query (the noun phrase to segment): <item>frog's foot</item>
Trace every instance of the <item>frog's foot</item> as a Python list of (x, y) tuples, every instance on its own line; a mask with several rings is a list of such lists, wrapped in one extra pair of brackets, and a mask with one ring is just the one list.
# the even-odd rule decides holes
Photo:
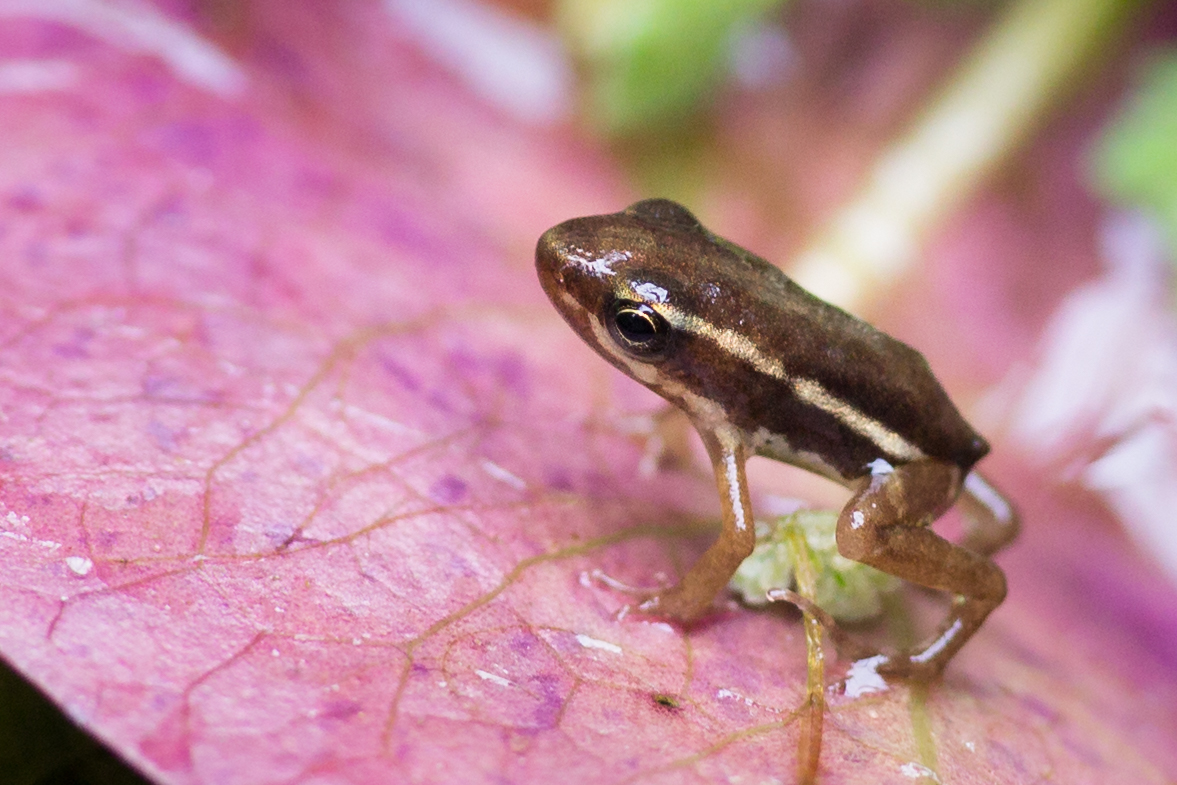
[(582, 585), (591, 581), (631, 597), (632, 601), (623, 606), (617, 613), (618, 620), (630, 615), (647, 616), (687, 625), (702, 617), (710, 609), (710, 601), (700, 606), (698, 599), (680, 585), (670, 585), (665, 581), (666, 575), (658, 574), (654, 577), (663, 585), (659, 588), (638, 587), (627, 584), (597, 569), (582, 575)]
[(685, 627), (690, 627), (714, 611), (714, 599), (719, 590), (711, 586), (699, 585), (688, 579), (684, 579), (678, 585), (659, 592), (648, 592), (633, 611), (641, 614), (669, 621)]
[(922, 659), (917, 655), (893, 654), (895, 655), (880, 655), (875, 667), (875, 672), (882, 676), (892, 677), (912, 681), (925, 683), (939, 679), (943, 671), (944, 663), (936, 660)]
[(990, 612), (998, 605), (1005, 594), (1005, 576), (995, 567), (995, 585), (990, 594), (991, 600), (959, 596), (954, 599), (950, 612), (938, 631), (918, 649), (887, 657), (887, 663), (881, 665), (878, 672), (918, 681), (937, 680), (952, 657), (983, 622)]
[(901, 655), (874, 654), (853, 659), (845, 676), (837, 682), (834, 688), (836, 692), (853, 699), (888, 691), (895, 681), (900, 680), (922, 683), (927, 683), (939, 678), (942, 669), (925, 662), (920, 662), (909, 656)]
[(661, 585), (657, 588), (633, 586), (611, 576), (599, 569), (594, 569), (590, 572), (581, 574), (581, 584), (587, 586), (590, 582), (595, 583), (613, 590), (636, 598), (639, 603), (669, 589), (670, 585), (666, 580), (666, 576), (661, 573), (656, 573), (653, 579)]
[(704, 617), (712, 610), (712, 596), (707, 596), (703, 602), (695, 592), (681, 585), (656, 593), (648, 593), (637, 606), (635, 610), (638, 614), (646, 615), (673, 622), (685, 627), (690, 626)]
[(617, 611), (617, 618), (622, 619), (631, 614), (646, 615), (681, 622), (685, 620), (674, 611), (679, 610), (673, 602), (668, 606), (671, 610), (669, 614), (663, 610), (663, 599), (674, 596), (676, 588), (665, 581), (665, 576), (657, 573), (654, 578), (661, 584), (660, 588), (639, 587), (631, 585), (610, 576), (601, 570), (597, 569), (583, 575), (582, 584), (589, 580), (617, 592), (630, 596), (632, 600)]

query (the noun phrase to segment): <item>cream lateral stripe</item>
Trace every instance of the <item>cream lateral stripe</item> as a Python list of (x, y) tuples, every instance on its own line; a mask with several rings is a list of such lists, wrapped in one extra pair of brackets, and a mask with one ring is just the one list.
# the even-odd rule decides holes
[(718, 328), (696, 315), (683, 312), (668, 303), (647, 303), (650, 307), (662, 315), (675, 328), (704, 337), (712, 341), (729, 353), (747, 362), (761, 373), (786, 381), (791, 381), (783, 365), (780, 361), (766, 355), (748, 338), (733, 330), (722, 328)]
[(815, 381), (808, 379), (797, 379), (792, 381), (792, 387), (800, 399), (832, 414), (840, 421), (852, 430), (868, 439), (886, 453), (907, 460), (914, 460), (925, 457), (922, 451), (899, 435), (876, 420), (865, 415), (849, 404), (830, 395)]
[(790, 377), (781, 362), (763, 353), (756, 344), (745, 336), (730, 329), (718, 328), (696, 315), (684, 312), (667, 303), (646, 303), (662, 315), (673, 327), (711, 340), (725, 351), (747, 362), (760, 372), (788, 383), (801, 400), (832, 415), (853, 431), (866, 438), (887, 454), (906, 460), (915, 460), (925, 457), (920, 449), (880, 422), (866, 415), (847, 402), (839, 399), (829, 393), (815, 380)]
[(741, 498), (741, 487), (738, 474), (739, 467), (734, 453), (726, 452), (723, 458), (723, 467), (727, 493), (729, 497), (729, 503), (732, 507), (734, 527), (738, 531), (747, 531), (748, 523), (745, 517), (745, 513)]

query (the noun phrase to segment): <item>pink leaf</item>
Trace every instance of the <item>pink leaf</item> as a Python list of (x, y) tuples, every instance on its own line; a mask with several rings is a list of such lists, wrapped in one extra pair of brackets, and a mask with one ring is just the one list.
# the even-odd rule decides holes
[[(630, 782), (790, 781), (805, 683), (804, 637), (796, 616), (727, 606), (693, 632), (616, 615), (627, 598), (587, 578), (596, 569), (637, 584), (675, 573), (706, 545), (704, 523), (717, 509), (708, 479), (688, 473), (645, 477), (623, 419), (657, 402), (606, 367), (565, 328), (545, 301), (532, 272), (531, 245), (545, 227), (572, 215), (615, 209), (629, 199), (605, 158), (563, 131), (521, 126), (479, 101), (420, 54), (376, 3), (216, 5), (228, 18), (183, 19), (151, 7), (90, 2), (0, 15), (0, 234), (0, 598), (0, 652), (83, 724), (159, 783)], [(1027, 536), (1007, 555), (1012, 597), (930, 691), (899, 684), (864, 698), (831, 697), (822, 762), (823, 782), (907, 783), (934, 770), (943, 782), (1164, 782), (1177, 772), (1177, 625), (1172, 587), (1126, 543), (1100, 504), (998, 457), (994, 471), (1024, 508)], [(905, 334), (934, 356), (953, 352), (952, 337), (934, 333), (962, 300), (936, 281), (926, 326)]]

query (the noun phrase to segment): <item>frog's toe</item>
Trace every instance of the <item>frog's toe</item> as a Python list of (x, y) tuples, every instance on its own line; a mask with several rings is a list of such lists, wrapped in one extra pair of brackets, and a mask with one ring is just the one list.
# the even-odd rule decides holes
[(875, 669), (877, 673), (883, 676), (894, 677), (917, 682), (927, 682), (939, 679), (943, 671), (943, 663), (935, 661), (923, 660), (916, 657), (904, 655), (889, 655), (878, 663)]
[(710, 602), (701, 604), (684, 592), (673, 590), (649, 595), (637, 605), (637, 611), (644, 615), (654, 616), (664, 620), (672, 621), (684, 626), (692, 624), (706, 615), (712, 607)]

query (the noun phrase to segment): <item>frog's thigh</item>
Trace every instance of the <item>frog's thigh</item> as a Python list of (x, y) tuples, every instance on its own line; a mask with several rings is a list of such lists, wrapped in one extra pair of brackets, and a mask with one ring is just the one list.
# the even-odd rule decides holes
[(842, 555), (920, 585), (968, 596), (999, 599), (1005, 594), (1005, 584), (1000, 571), (987, 559), (948, 541), (927, 527), (952, 505), (960, 489), (960, 470), (951, 464), (919, 461), (898, 467), (888, 474), (871, 476), (846, 505), (838, 519), (838, 550)]
[(840, 554), (914, 583), (963, 596), (953, 606), (934, 639), (920, 652), (911, 655), (904, 664), (896, 661), (894, 670), (938, 672), (1004, 598), (1007, 589), (1004, 574), (988, 558), (947, 541), (928, 526), (953, 503), (960, 491), (960, 473), (955, 465), (924, 460), (901, 466), (892, 472), (868, 477), (840, 514), (837, 529), (837, 541)]

